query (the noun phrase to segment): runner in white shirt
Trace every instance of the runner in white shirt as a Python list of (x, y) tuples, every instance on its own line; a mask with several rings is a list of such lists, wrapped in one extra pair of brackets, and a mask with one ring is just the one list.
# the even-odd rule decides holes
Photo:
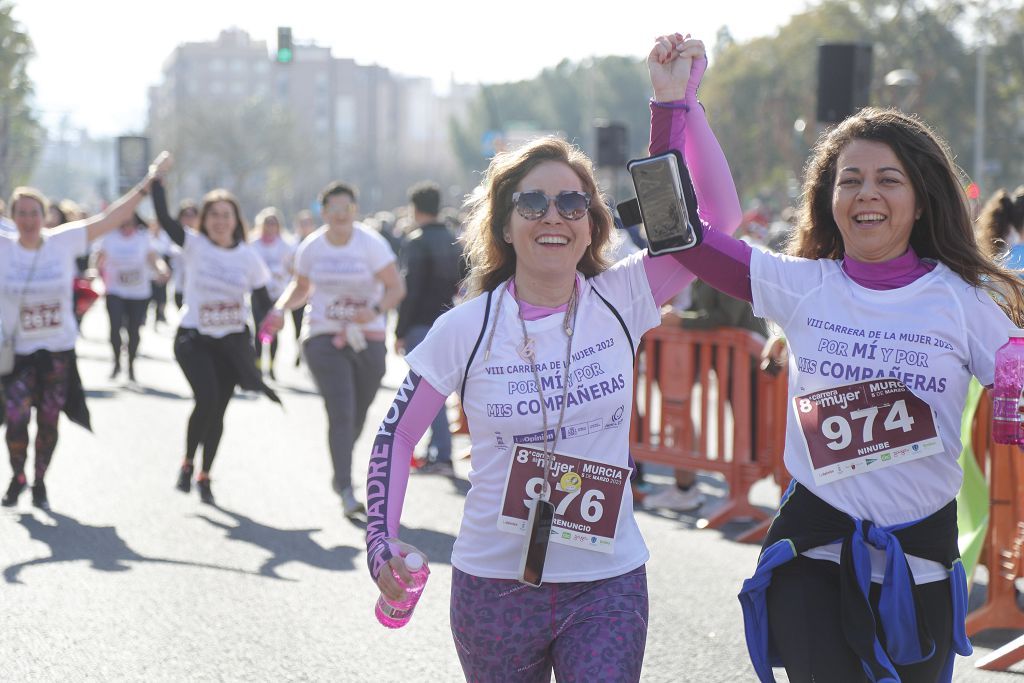
[[(271, 274), (271, 279), (267, 286), (271, 300), (275, 301), (280, 297), (291, 278), (294, 256), (296, 247), (292, 240), (282, 233), (283, 220), (279, 211), (274, 207), (267, 207), (256, 215), (254, 232), (249, 243), (267, 266)], [(271, 379), (275, 379), (273, 364), (276, 356), (278, 344), (276, 334), (270, 344), (270, 355), (269, 366), (265, 368)], [(253, 312), (254, 321), (257, 331), (269, 310), (260, 308), (254, 301)], [(262, 369), (262, 343), (256, 333), (255, 346), (258, 362)]]
[(351, 517), (363, 511), (363, 506), (354, 495), (351, 479), (351, 458), (353, 445), (363, 426), (369, 406), (377, 392), (385, 371), (385, 312), (396, 307), (405, 296), (405, 285), (397, 269), (395, 253), (378, 233), (354, 221), (357, 211), (355, 188), (341, 183), (331, 183), (320, 195), (322, 214), (328, 223), (302, 241), (295, 258), (295, 276), (267, 318), (266, 330), (277, 332), (283, 326), (285, 310), (293, 309), (308, 301), (302, 329), (303, 353), (324, 400), (329, 422), (329, 447), (334, 469), (333, 486), (341, 498), (344, 515)]
[(202, 502), (213, 504), (210, 472), (223, 432), (225, 411), (236, 386), (262, 392), (274, 401), (280, 402), (275, 393), (263, 383), (257, 370), (251, 332), (247, 326), (250, 316), (247, 295), (269, 302), (266, 286), (271, 276), (263, 262), (246, 241), (245, 227), (237, 201), (230, 192), (220, 189), (211, 191), (204, 197), (200, 211), (198, 231), (188, 230), (169, 215), (163, 183), (158, 179), (153, 185), (153, 200), (158, 219), (173, 241), (181, 247), (187, 272), (181, 321), (174, 343), (175, 356), (194, 393), (195, 405), (187, 426), (185, 456), (179, 471), (176, 487), (185, 494), (191, 490), (195, 456), (199, 446), (203, 447), (202, 467), (195, 479)]
[[(459, 392), (467, 415), (473, 454), (462, 524), (452, 554), (451, 629), (467, 681), (549, 681), (553, 670), (557, 680), (638, 681), (647, 637), (648, 600), (645, 567), (649, 554), (634, 517), (630, 486), (629, 429), (635, 348), (644, 332), (660, 324), (659, 308), (693, 278), (672, 256), (631, 255), (610, 266), (605, 256), (613, 226), (588, 158), (569, 143), (549, 136), (495, 156), (472, 199), (466, 230), (470, 299), (441, 316), (419, 346), (407, 356), (411, 371), (377, 433), (367, 476), (367, 560), (378, 589), (390, 600), (401, 600), (409, 574), (401, 557), (413, 549), (397, 540), (411, 450), (450, 393)], [(696, 100), (685, 120), (687, 162), (699, 198), (702, 219), (729, 233), (737, 227), (742, 212), (724, 157)], [(670, 45), (664, 36), (650, 53), (648, 64), (657, 99), (650, 106), (678, 108), (692, 67), (704, 53), (699, 40)], [(683, 79), (677, 92), (662, 92), (658, 85), (671, 72)], [(552, 522), (531, 535), (537, 510), (548, 509)]]
[(16, 238), (0, 236), (0, 333), (13, 341), (14, 363), (2, 376), (6, 438), (13, 475), (1, 505), (13, 507), (27, 484), (25, 469), (28, 455), (29, 425), (32, 407), (36, 408), (35, 475), (32, 491), (33, 504), (47, 509), (49, 505), (44, 479), (57, 442), (59, 413), (63, 410), (75, 421), (88, 427), (88, 413), (76, 366), (74, 349), (77, 333), (72, 297), (72, 285), (77, 269), (74, 259), (88, 253), (88, 244), (110, 232), (129, 219), (147, 192), (154, 177), (167, 163), (167, 154), (161, 154), (150, 168), (150, 172), (142, 182), (99, 215), (51, 229), (42, 228), (49, 204), (42, 194), (30, 188), (16, 188), (11, 200), (11, 211), (17, 230)]
[(150, 271), (154, 271), (165, 284), (170, 273), (159, 255), (145, 223), (138, 215), (133, 215), (131, 219), (122, 224), (118, 230), (105, 236), (95, 247), (96, 263), (104, 281), (106, 292), (106, 303), (110, 325), (110, 339), (114, 360), (110, 379), (116, 378), (121, 370), (122, 328), (127, 330), (128, 379), (135, 382), (134, 364), (140, 341), (140, 330), (144, 323), (152, 289)]

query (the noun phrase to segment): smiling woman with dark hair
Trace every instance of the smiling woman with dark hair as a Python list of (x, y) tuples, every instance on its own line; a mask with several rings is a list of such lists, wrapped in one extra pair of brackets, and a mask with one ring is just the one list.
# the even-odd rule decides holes
[(950, 681), (955, 655), (972, 652), (965, 633), (967, 585), (957, 546), (956, 497), (963, 476), (959, 466), (961, 413), (972, 375), (986, 385), (993, 383), (995, 351), (1024, 319), (1024, 295), (1017, 277), (987, 257), (976, 241), (963, 188), (945, 143), (920, 120), (894, 110), (865, 108), (821, 137), (807, 166), (802, 205), (789, 257), (760, 251), (732, 238), (708, 230), (703, 245), (675, 257), (714, 287), (753, 304), (754, 314), (778, 322), (789, 346), (789, 410), (784, 461), (793, 480), (769, 532), (755, 572), (741, 593), (749, 652), (760, 681), (772, 681), (771, 666), (785, 666), (791, 680), (861, 681), (865, 680)]

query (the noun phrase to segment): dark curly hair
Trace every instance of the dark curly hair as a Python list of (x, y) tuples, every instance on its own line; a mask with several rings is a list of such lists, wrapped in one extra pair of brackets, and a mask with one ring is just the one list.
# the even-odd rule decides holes
[(943, 263), (969, 284), (989, 291), (1011, 319), (1019, 326), (1024, 325), (1024, 296), (1020, 279), (1012, 272), (994, 262), (977, 242), (959, 172), (945, 142), (919, 119), (896, 110), (870, 107), (849, 117), (819, 139), (806, 166), (802, 200), (795, 233), (788, 250), (793, 255), (814, 259), (843, 259), (845, 252), (843, 240), (832, 211), (832, 198), (840, 152), (853, 140), (867, 140), (884, 144), (891, 148), (907, 171), (921, 215), (914, 223), (909, 243), (921, 258), (931, 258)]

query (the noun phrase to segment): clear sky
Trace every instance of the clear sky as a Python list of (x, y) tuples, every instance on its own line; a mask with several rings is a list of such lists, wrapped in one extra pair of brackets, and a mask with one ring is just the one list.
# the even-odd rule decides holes
[(354, 58), (360, 64), (376, 63), (404, 75), (431, 77), (440, 89), (452, 78), (459, 82), (499, 82), (528, 78), (565, 58), (576, 61), (590, 56), (611, 54), (645, 56), (656, 35), (673, 30), (688, 31), (711, 45), (723, 24), (740, 40), (770, 34), (809, 4), (809, 0), (715, 0), (701, 4), (684, 0), (634, 0), (626, 2), (527, 0), (492, 2), (485, 0), (275, 0), (15, 0), (14, 15), (34, 40), (36, 55), (30, 66), (42, 119), (49, 126), (66, 114), (72, 126), (86, 128), (95, 136), (139, 132), (145, 124), (147, 87), (161, 82), (162, 64), (179, 43), (215, 40), (221, 29), (237, 25), (274, 49), (277, 26), (292, 26), (295, 41), (331, 46), (334, 57)]

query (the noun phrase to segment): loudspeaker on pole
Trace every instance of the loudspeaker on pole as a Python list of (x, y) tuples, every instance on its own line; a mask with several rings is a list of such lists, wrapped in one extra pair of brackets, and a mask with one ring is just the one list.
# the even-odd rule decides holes
[(819, 44), (818, 53), (817, 92), (817, 121), (824, 123), (837, 123), (869, 104), (872, 67), (872, 48), (871, 44), (849, 43)]

